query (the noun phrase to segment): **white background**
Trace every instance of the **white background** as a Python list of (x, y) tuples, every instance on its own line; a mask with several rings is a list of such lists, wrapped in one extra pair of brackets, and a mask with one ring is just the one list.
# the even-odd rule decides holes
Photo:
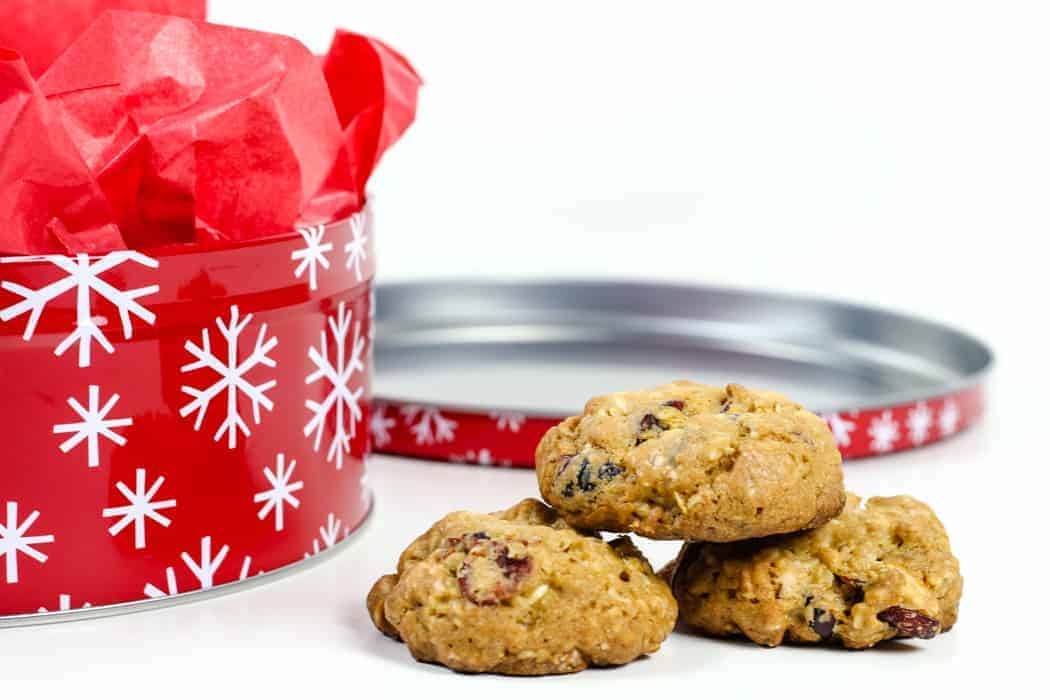
[[(935, 506), (948, 528), (967, 581), (960, 624), (944, 638), (859, 653), (803, 648), (761, 649), (750, 644), (673, 635), (659, 654), (624, 668), (551, 679), (470, 677), (413, 662), (406, 649), (377, 635), (367, 622), (362, 599), (373, 578), (393, 567), (399, 549), (446, 510), (499, 508), (535, 491), (532, 474), (376, 458), (370, 467), (379, 505), (370, 529), (344, 554), (323, 566), (244, 594), (164, 611), (65, 625), (0, 631), (0, 694), (15, 698), (16, 681), (63, 680), (63, 685), (31, 687), (33, 695), (215, 696), (220, 689), (248, 695), (354, 697), (410, 691), (414, 694), (622, 693), (916, 697), (986, 685), (1000, 692), (1035, 676), (1046, 628), (1046, 380), (1047, 266), (1044, 240), (1050, 228), (1050, 20), (1045, 2), (644, 3), (364, 2), (213, 0), (213, 19), (296, 35), (322, 52), (335, 25), (375, 34), (409, 55), (427, 81), (417, 124), (384, 163), (373, 185), (378, 204), (381, 280), (471, 276), (497, 278), (560, 275), (694, 281), (820, 294), (902, 309), (951, 322), (990, 340), (998, 354), (989, 417), (979, 428), (939, 446), (847, 466), (847, 485), (862, 494), (912, 493)], [(672, 553), (669, 545), (646, 546), (657, 566)]]

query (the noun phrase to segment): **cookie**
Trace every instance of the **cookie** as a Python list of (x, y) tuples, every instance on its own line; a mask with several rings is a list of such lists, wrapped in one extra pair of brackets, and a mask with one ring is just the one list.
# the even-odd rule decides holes
[(527, 499), (510, 509), (494, 514), (456, 512), (446, 516), (411, 544), (401, 556), (396, 574), (380, 577), (366, 600), (371, 618), (381, 632), (405, 642), (416, 660), (439, 663), (459, 671), (527, 675), (572, 673), (590, 666), (617, 666), (656, 651), (675, 625), (677, 607), (668, 585), (654, 574), (645, 558), (626, 537), (607, 544), (598, 537), (569, 527), (554, 511), (535, 499)]
[(962, 589), (962, 578), (943, 525), (928, 506), (908, 496), (869, 499), (864, 507), (858, 497), (850, 493), (844, 510), (837, 518), (812, 531), (735, 543), (687, 543), (669, 570), (683, 623), (716, 636), (744, 635), (760, 645), (777, 646), (784, 640), (809, 643), (839, 643), (848, 648), (865, 649), (890, 638), (931, 638), (955, 625)]
[(589, 400), (582, 415), (571, 417), (547, 432), (535, 452), (540, 494), (572, 525), (589, 529), (636, 533), (649, 538), (724, 542), (791, 532), (820, 525), (836, 515), (845, 503), (841, 459), (830, 430), (822, 419), (780, 395), (731, 384), (726, 389), (681, 381), (644, 391), (606, 395)]

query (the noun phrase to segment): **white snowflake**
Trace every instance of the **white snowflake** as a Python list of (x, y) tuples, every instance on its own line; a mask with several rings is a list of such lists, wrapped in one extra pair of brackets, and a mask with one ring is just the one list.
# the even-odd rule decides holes
[(906, 421), (908, 429), (909, 438), (912, 443), (916, 445), (923, 443), (928, 438), (929, 432), (933, 422), (933, 417), (932, 413), (927, 405), (924, 401), (921, 401), (908, 411)]
[(6, 505), (6, 525), (0, 525), (0, 557), (5, 557), (6, 571), (5, 581), (9, 584), (18, 583), (19, 577), (17, 555), (21, 553), (40, 563), (46, 562), (48, 557), (37, 549), (34, 545), (52, 543), (56, 540), (53, 535), (25, 535), (39, 516), (39, 512), (34, 510), (24, 521), (19, 522), (17, 511), (18, 503), (9, 501)]
[(236, 448), (238, 431), (249, 437), (250, 430), (238, 411), (238, 392), (242, 393), (251, 401), (255, 425), (260, 423), (260, 405), (268, 411), (273, 410), (273, 403), (265, 394), (278, 383), (274, 379), (253, 386), (244, 376), (259, 364), (273, 369), (277, 363), (268, 355), (278, 343), (277, 337), (266, 338), (267, 324), (263, 323), (257, 336), (254, 349), (244, 361), (238, 362), (238, 349), (239, 337), (254, 317), (251, 313), (240, 319), (238, 307), (234, 304), (231, 308), (229, 325), (221, 317), (216, 319), (216, 324), (227, 345), (227, 357), (222, 361), (212, 351), (207, 327), (202, 332), (202, 347), (190, 341), (186, 342), (185, 349), (198, 360), (181, 367), (183, 373), (205, 368), (211, 369), (220, 379), (202, 391), (184, 384), (180, 389), (194, 399), (181, 408), (179, 412), (183, 418), (196, 410), (197, 414), (194, 429), (199, 431), (211, 401), (221, 392), (226, 391), (226, 417), (214, 435), (215, 441), (219, 441), (225, 433), (228, 437), (228, 448)]
[(956, 403), (953, 399), (947, 399), (942, 408), (938, 420), (939, 429), (942, 436), (947, 436), (953, 434), (958, 430), (958, 426), (960, 415), (958, 407)]
[(182, 560), (198, 580), (201, 589), (211, 589), (214, 585), (214, 575), (225, 559), (229, 551), (228, 545), (223, 545), (213, 559), (211, 550), (212, 542), (211, 536), (206, 536), (201, 539), (201, 545), (200, 562), (195, 561), (188, 553), (184, 552), (181, 555)]
[[(59, 604), (56, 611), (60, 612), (72, 610), (71, 597), (69, 594), (59, 594)], [(38, 613), (45, 613), (50, 612), (47, 607), (42, 606), (38, 608)], [(86, 609), (91, 607), (91, 603), (86, 602), (80, 607)]]
[(360, 322), (354, 323), (352, 340), (348, 349), (347, 344), (352, 318), (352, 312), (347, 312), (345, 302), (340, 302), (336, 318), (328, 317), (328, 323), (336, 350), (335, 365), (329, 358), (325, 330), (321, 331), (319, 349), (311, 346), (307, 354), (317, 369), (305, 379), (307, 385), (324, 378), (332, 386), (321, 403), (308, 399), (305, 406), (314, 414), (304, 427), (304, 436), (315, 435), (314, 450), (319, 451), (326, 421), (334, 407), (334, 431), (327, 455), (327, 462), (335, 459), (337, 468), (341, 470), (344, 454), (350, 453), (350, 441), (356, 434), (356, 425), (362, 418), (360, 400), (364, 387), (351, 389), (350, 385), (355, 373), (364, 373), (363, 354), (365, 340), (360, 334)]
[(32, 338), (39, 320), (48, 303), (75, 289), (77, 295), (75, 328), (55, 347), (55, 354), (61, 356), (74, 342), (79, 345), (78, 363), (81, 368), (91, 365), (91, 343), (96, 343), (109, 353), (113, 353), (115, 349), (100, 329), (106, 318), (91, 314), (91, 291), (109, 302), (119, 312), (125, 340), (132, 337), (131, 315), (151, 325), (155, 322), (155, 314), (137, 302), (138, 298), (156, 293), (159, 289), (158, 284), (125, 291), (117, 289), (99, 277), (102, 273), (129, 261), (151, 268), (158, 268), (159, 262), (136, 251), (117, 251), (93, 260), (86, 254), (77, 254), (75, 258), (60, 255), (0, 257), (0, 263), (13, 263), (31, 261), (48, 262), (69, 275), (36, 290), (5, 280), (0, 287), (22, 297), (21, 301), (0, 310), (0, 318), (5, 322), (29, 312), (23, 336), (27, 341)]
[(312, 552), (308, 552), (304, 553), (304, 559), (319, 554), (322, 548), (331, 548), (337, 542), (342, 526), (341, 519), (337, 519), (333, 513), (328, 513), (326, 524), (319, 527), (319, 531), (321, 538), (320, 543), (316, 537), (312, 542)]
[(476, 451), (472, 450), (468, 450), (465, 454), (450, 456), (450, 461), (460, 464), (474, 464), (482, 466), (494, 466), (509, 467), (513, 466), (513, 462), (507, 459), (496, 461), (493, 456), (490, 450), (485, 448)]
[(396, 425), (396, 421), (392, 418), (386, 415), (387, 405), (377, 403), (374, 406), (369, 422), (369, 427), (372, 439), (374, 445), (381, 448), (385, 446), (391, 442), (390, 430)]
[(351, 240), (345, 245), (344, 251), (347, 255), (346, 269), (353, 270), (357, 281), (363, 281), (363, 276), (361, 266), (368, 258), (366, 247), (369, 238), (364, 231), (365, 220), (360, 212), (350, 217)]
[(856, 422), (849, 420), (840, 413), (831, 413), (823, 416), (826, 422), (828, 423), (837, 444), (841, 447), (848, 447), (851, 443), (851, 434), (856, 428)]
[(146, 518), (150, 519), (166, 528), (170, 526), (171, 520), (157, 511), (176, 507), (176, 500), (172, 499), (155, 501), (153, 499), (165, 481), (163, 476), (158, 477), (147, 491), (146, 482), (146, 469), (136, 469), (136, 480), (134, 493), (122, 482), (118, 481), (115, 486), (127, 500), (128, 505), (106, 508), (101, 512), (104, 518), (120, 517), (120, 519), (109, 528), (110, 535), (114, 537), (134, 522), (135, 549), (142, 549), (146, 547)]
[[(251, 556), (245, 556), (243, 560), (238, 579), (240, 581), (247, 579), (249, 575), (252, 558)], [(264, 572), (260, 570), (255, 574), (258, 575), (264, 573)]]
[(417, 405), (405, 405), (399, 411), (404, 418), (418, 445), (428, 445), (445, 442), (450, 442), (454, 439), (457, 422), (444, 416), (437, 408)]
[(177, 584), (173, 567), (170, 566), (166, 568), (166, 576), (167, 590), (161, 589), (148, 582), (144, 588), (144, 594), (150, 598), (159, 598), (177, 595), (178, 591)]
[(99, 395), (100, 387), (96, 385), (89, 385), (88, 407), (84, 407), (73, 397), (67, 398), (67, 403), (83, 421), (79, 422), (53, 425), (53, 434), (75, 433), (74, 435), (62, 443), (58, 448), (66, 454), (84, 440), (88, 442), (88, 467), (99, 467), (99, 438), (104, 437), (119, 446), (125, 445), (127, 441), (125, 437), (113, 431), (113, 428), (132, 426), (132, 418), (106, 418), (119, 399), (119, 394), (113, 394), (103, 407), (99, 407)]
[(316, 226), (303, 228), (298, 231), (304, 240), (305, 246), (292, 252), (291, 259), (301, 261), (294, 271), (294, 276), (299, 279), (308, 269), (309, 275), (309, 286), (311, 290), (317, 290), (317, 266), (319, 265), (325, 270), (329, 269), (329, 263), (326, 254), (332, 251), (333, 243), (323, 241), (325, 230), (324, 224)]
[(368, 336), (369, 353), (373, 353), (375, 334), (376, 304), (376, 294), (374, 286), (370, 291), (369, 296)]
[(327, 523), (319, 528), (319, 532), (323, 541), (325, 548), (330, 548), (336, 543), (342, 525), (341, 520), (335, 517), (334, 513), (329, 513), (327, 517)]
[(517, 433), (525, 422), (526, 418), (523, 413), (517, 412), (498, 411), (489, 413), (489, 417), (496, 421), (497, 431), (503, 431), (508, 430), (513, 433)]
[(897, 421), (893, 418), (890, 410), (884, 410), (880, 415), (872, 420), (868, 430), (868, 434), (871, 439), (870, 445), (871, 449), (877, 452), (885, 452), (892, 449), (893, 444), (899, 437), (899, 426)]
[(261, 520), (265, 519), (271, 511), (275, 513), (275, 531), (282, 531), (284, 527), (284, 504), (287, 503), (298, 510), (300, 503), (299, 499), (293, 494), (303, 488), (303, 481), (289, 482), (296, 467), (296, 461), (292, 459), (286, 470), (285, 465), (285, 457), (283, 453), (279, 453), (276, 458), (276, 472), (271, 471), (269, 467), (264, 467), (264, 474), (272, 488), (254, 494), (253, 502), (265, 504), (259, 509), (257, 516)]

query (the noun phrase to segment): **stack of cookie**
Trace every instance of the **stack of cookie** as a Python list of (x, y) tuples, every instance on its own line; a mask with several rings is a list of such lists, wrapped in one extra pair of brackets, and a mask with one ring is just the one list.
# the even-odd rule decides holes
[[(866, 505), (844, 490), (840, 455), (823, 420), (778, 394), (729, 385), (725, 389), (678, 381), (646, 391), (608, 395), (589, 400), (583, 412), (549, 431), (536, 450), (538, 488), (550, 507), (531, 498), (496, 514), (451, 513), (409, 546), (401, 556), (396, 574), (381, 577), (368, 596), (368, 608), (378, 629), (405, 642), (416, 659), (441, 663), (457, 670), (529, 675), (574, 672), (589, 666), (619, 665), (656, 651), (679, 619), (688, 627), (716, 636), (743, 635), (762, 645), (775, 646), (783, 642), (831, 642), (858, 649), (895, 637), (929, 638), (953, 626), (963, 583), (943, 527), (929, 507), (907, 496), (869, 499)], [(657, 575), (627, 536), (605, 543), (599, 530), (684, 542), (677, 558)]]

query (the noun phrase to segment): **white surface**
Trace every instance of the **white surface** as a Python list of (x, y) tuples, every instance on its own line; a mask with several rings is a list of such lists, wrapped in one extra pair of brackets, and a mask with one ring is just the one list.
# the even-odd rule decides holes
[[(409, 54), (428, 81), (418, 125), (387, 160), (378, 179), (381, 277), (580, 275), (702, 281), (809, 292), (889, 305), (958, 324), (992, 340), (1000, 360), (991, 385), (991, 414), (979, 428), (939, 446), (847, 466), (848, 487), (864, 494), (911, 493), (933, 504), (949, 529), (967, 581), (960, 624), (943, 638), (861, 653), (802, 648), (761, 649), (751, 645), (674, 634), (659, 654), (623, 669), (533, 680), (465, 676), (413, 662), (404, 647), (380, 637), (369, 625), (362, 602), (371, 580), (391, 568), (401, 547), (442, 513), (459, 508), (495, 509), (535, 492), (531, 474), (376, 458), (371, 470), (378, 501), (376, 519), (357, 545), (325, 566), (244, 594), (174, 609), (66, 625), (0, 631), (0, 691), (7, 697), (130, 695), (215, 697), (220, 688), (247, 696), (362, 697), (392, 693), (512, 696), (521, 693), (685, 694), (701, 696), (932, 696), (988, 685), (1001, 692), (1033, 678), (1042, 656), (1046, 575), (1046, 335), (1048, 289), (1042, 240), (1050, 229), (1050, 102), (1046, 5), (1038, 2), (726, 3), (425, 3), (213, 0), (215, 19), (297, 34), (320, 51), (334, 23), (374, 33)], [(19, 695), (17, 680), (66, 680)], [(671, 555), (672, 546), (646, 546), (658, 566)]]

